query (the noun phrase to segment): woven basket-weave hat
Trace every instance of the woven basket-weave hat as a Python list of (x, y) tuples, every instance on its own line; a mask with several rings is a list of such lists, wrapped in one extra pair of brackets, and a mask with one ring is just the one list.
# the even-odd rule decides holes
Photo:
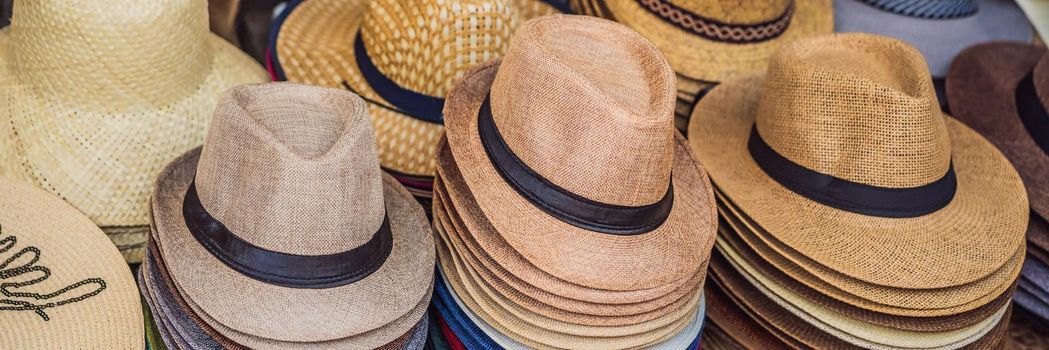
[(105, 349), (140, 349), (144, 347), (143, 316), (137, 290), (131, 272), (119, 253), (106, 237), (87, 217), (57, 197), (40, 189), (5, 178), (0, 178), (0, 246), (0, 283), (4, 291), (0, 298), (0, 328), (5, 329), (0, 341), (0, 349), (65, 349), (82, 348)]
[(837, 272), (874, 285), (911, 289), (947, 288), (978, 281), (1003, 267), (1022, 245), (1027, 219), (1027, 202), (1019, 176), (1000, 152), (976, 133), (938, 110), (925, 62), (916, 50), (898, 40), (863, 34), (847, 34), (806, 39), (787, 44), (774, 55), (766, 73), (727, 82), (710, 92), (698, 105), (690, 126), (691, 144), (720, 190), (772, 236), (799, 254)]
[(170, 164), (159, 177), (152, 201), (158, 244), (173, 281), (194, 313), (226, 337), (255, 349), (337, 342), (340, 347), (367, 348), (384, 345), (406, 333), (423, 315), (432, 283), (434, 256), (433, 245), (422, 209), (398, 183), (379, 169), (365, 102), (344, 91), (291, 84), (240, 86), (226, 93), (219, 105), (203, 148), (192, 150)]
[(448, 146), (466, 184), (493, 230), (475, 235), (497, 234), (534, 266), (560, 279), (586, 287), (614, 291), (647, 289), (688, 278), (708, 257), (716, 224), (712, 192), (704, 171), (673, 128), (674, 80), (669, 65), (655, 46), (627, 27), (597, 18), (559, 15), (531, 20), (520, 27), (502, 62), (483, 66), (466, 75), (450, 93), (445, 108)]
[(830, 0), (773, 0), (729, 1), (699, 0), (582, 0), (592, 7), (601, 9), (605, 16), (628, 26), (645, 36), (664, 52), (676, 72), (693, 80), (717, 82), (766, 66), (770, 55), (782, 43), (807, 36), (830, 33), (834, 30)]
[(455, 80), (473, 66), (500, 57), (520, 19), (514, 11), (527, 11), (529, 16), (558, 12), (544, 1), (530, 0), (501, 1), (497, 0), (362, 0), (344, 1), (322, 0), (303, 3), (294, 9), (279, 30), (276, 45), (276, 56), (287, 80), (322, 86), (349, 88), (370, 102), (369, 111), (375, 127), (381, 165), (386, 169), (410, 177), (433, 177), (435, 146), (442, 130), (441, 109), (445, 96)]
[(834, 31), (839, 32), (867, 32), (901, 39), (912, 45), (920, 51), (928, 63), (931, 76), (939, 78), (945, 76), (953, 58), (964, 49), (978, 43), (995, 40), (1014, 40), (1028, 42), (1032, 40), (1032, 30), (1026, 17), (1012, 0), (944, 0), (938, 1), (916, 0), (834, 0)]
[(265, 71), (243, 53), (208, 31), (207, 3), (203, 0), (167, 0), (163, 1), (31, 1), (17, 4), (12, 25), (0, 34), (0, 120), (0, 174), (25, 179), (65, 199), (109, 233), (123, 232), (134, 237), (113, 240), (138, 250), (127, 259), (138, 262), (147, 231), (147, 200), (153, 181), (165, 163), (201, 142), (207, 122), (221, 91), (239, 84), (265, 81)]
[(951, 109), (957, 118), (986, 137), (1001, 150), (1017, 169), (1026, 186), (1030, 205), (1034, 212), (1042, 218), (1049, 218), (1049, 131), (1049, 118), (1046, 113), (1049, 105), (1049, 56), (1044, 48), (1021, 43), (997, 42), (975, 46), (965, 50), (955, 60), (948, 74), (947, 88)]

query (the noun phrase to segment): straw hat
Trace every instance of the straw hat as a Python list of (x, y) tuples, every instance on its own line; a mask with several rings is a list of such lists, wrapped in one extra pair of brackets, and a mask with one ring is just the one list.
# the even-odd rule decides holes
[(143, 313), (131, 272), (119, 253), (101, 231), (85, 216), (57, 197), (40, 189), (5, 178), (0, 178), (0, 248), (0, 285), (3, 292), (0, 296), (0, 328), (5, 330), (0, 340), (0, 348), (9, 349), (140, 349), (144, 348)]
[[(222, 335), (250, 348), (326, 348), (331, 347), (372, 348), (387, 344), (410, 331), (424, 314), (432, 285), (434, 254), (430, 229), (421, 208), (394, 179), (380, 172), (364, 100), (337, 90), (291, 84), (239, 86), (224, 94), (202, 149), (191, 150), (171, 163), (159, 176), (152, 201), (158, 246), (173, 281), (192, 311)], [(266, 259), (253, 259), (238, 250), (267, 255)], [(237, 251), (219, 242), (235, 242)], [(215, 235), (225, 236), (228, 241), (214, 240)]]
[(675, 1), (663, 0), (575, 0), (574, 7), (580, 12), (616, 20), (634, 29), (650, 40), (666, 54), (675, 72), (689, 79), (710, 82), (718, 82), (766, 66), (769, 57), (780, 44), (794, 39), (833, 32), (832, 8), (829, 0), (766, 0), (732, 1), (688, 0)]
[(981, 42), (996, 40), (1014, 40), (1028, 42), (1032, 41), (1032, 30), (1025, 16), (1012, 0), (946, 0), (942, 1), (910, 0), (834, 0), (834, 28), (836, 32), (867, 32), (900, 39), (916, 47), (925, 56), (932, 77), (944, 77), (953, 58), (965, 48)]
[(131, 263), (139, 261), (148, 229), (147, 200), (152, 183), (165, 163), (201, 142), (219, 91), (235, 85), (265, 81), (265, 73), (260, 66), (224, 40), (208, 32), (206, 0), (169, 0), (165, 1), (28, 1), (17, 4), (11, 28), (0, 31), (0, 99), (4, 100), (0, 112), (0, 175), (13, 176), (33, 183), (65, 199), (109, 233)]
[[(703, 170), (679, 136), (675, 136), (671, 122), (674, 99), (672, 71), (658, 50), (648, 41), (626, 27), (591, 17), (547, 16), (522, 25), (502, 62), (487, 64), (464, 76), (449, 95), (445, 110), (448, 147), (464, 182), (484, 217), (474, 219), (491, 222), (491, 232), (475, 232), (475, 236), (497, 235), (531, 264), (552, 276), (583, 287), (613, 291), (636, 291), (667, 285), (693, 275), (707, 256), (716, 225), (711, 188)], [(478, 125), (483, 125), (486, 137), (482, 140)], [(604, 116), (602, 122), (595, 122), (594, 115)]]
[(294, 9), (280, 28), (275, 45), (275, 62), (287, 80), (322, 86), (346, 88), (359, 94), (370, 102), (369, 113), (374, 123), (381, 166), (401, 179), (405, 178), (426, 184), (432, 180), (434, 170), (433, 157), (437, 140), (442, 130), (442, 108), (445, 96), (455, 80), (471, 67), (501, 56), (517, 24), (529, 17), (558, 12), (544, 1), (530, 0), (427, 0), (423, 1), (401, 0), (350, 1), (318, 0), (304, 3)]
[(1013, 258), (1022, 247), (1027, 218), (1027, 201), (1020, 178), (999, 151), (973, 131), (938, 110), (925, 62), (918, 51), (898, 40), (863, 34), (844, 34), (800, 40), (783, 46), (772, 59), (767, 72), (726, 82), (711, 91), (698, 105), (690, 126), (691, 144), (723, 194), (778, 242), (830, 270), (871, 285), (907, 289), (932, 289), (962, 286), (982, 280), (1017, 261)]

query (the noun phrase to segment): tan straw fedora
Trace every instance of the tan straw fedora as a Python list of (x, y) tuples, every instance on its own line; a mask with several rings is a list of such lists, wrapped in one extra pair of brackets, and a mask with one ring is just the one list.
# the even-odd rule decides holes
[(144, 337), (142, 308), (131, 272), (118, 251), (92, 221), (59, 198), (38, 188), (6, 178), (0, 178), (0, 249), (0, 329), (4, 330), (0, 340), (0, 348), (9, 349), (144, 349)]
[(25, 1), (16, 6), (12, 25), (0, 33), (0, 125), (0, 174), (31, 182), (65, 199), (109, 233), (130, 262), (139, 262), (148, 230), (147, 200), (153, 181), (166, 162), (200, 143), (220, 92), (234, 85), (266, 81), (265, 71), (254, 61), (209, 31), (206, 0), (119, 1)]
[(190, 151), (172, 162), (159, 176), (152, 200), (158, 249), (173, 281), (193, 313), (225, 337), (250, 348), (374, 348), (387, 344), (411, 330), (425, 314), (433, 284), (434, 249), (429, 227), (422, 209), (402, 186), (380, 170), (364, 100), (340, 90), (285, 83), (236, 87), (227, 92), (220, 102), (203, 147)]
[(562, 280), (585, 287), (612, 291), (643, 290), (689, 278), (706, 259), (716, 225), (713, 197), (705, 173), (672, 125), (674, 97), (673, 74), (659, 50), (650, 42), (624, 26), (593, 17), (571, 16), (548, 16), (527, 22), (519, 29), (503, 61), (485, 65), (464, 76), (449, 95), (445, 110), (448, 148), (482, 215), (491, 225), (492, 232), (478, 232), (474, 235), (497, 235), (535, 267)]
[(530, 16), (557, 13), (557, 9), (540, 0), (349, 0), (310, 0), (296, 7), (281, 26), (276, 45), (277, 58), (287, 80), (322, 86), (346, 88), (364, 97), (369, 103), (369, 113), (374, 123), (381, 166), (401, 178), (407, 178), (414, 182), (432, 182), (436, 143), (442, 131), (442, 109), (446, 94), (456, 79), (473, 66), (502, 56), (516, 25), (527, 17), (516, 12), (524, 11)]
[(708, 82), (718, 82), (757, 69), (763, 69), (773, 51), (782, 43), (808, 36), (833, 32), (833, 13), (830, 0), (761, 0), (739, 1), (687, 0), (575, 0), (577, 11), (613, 19), (630, 27), (654, 42), (666, 55), (675, 72), (689, 79)]
[(690, 124), (691, 144), (721, 192), (778, 242), (829, 270), (870, 285), (913, 290), (956, 287), (978, 282), (1009, 265), (1024, 242), (1027, 219), (1027, 199), (1019, 176), (1002, 154), (979, 135), (939, 110), (926, 63), (915, 49), (898, 40), (866, 34), (842, 34), (803, 39), (785, 45), (772, 57), (768, 71), (726, 82), (711, 91), (698, 105)]

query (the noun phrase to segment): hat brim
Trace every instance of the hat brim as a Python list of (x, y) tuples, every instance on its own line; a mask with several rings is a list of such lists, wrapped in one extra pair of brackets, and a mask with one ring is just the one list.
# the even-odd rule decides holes
[(978, 0), (978, 10), (974, 15), (955, 19), (926, 19), (907, 16), (881, 10), (857, 0), (834, 0), (834, 32), (866, 32), (901, 39), (912, 45), (922, 53), (928, 63), (931, 75), (935, 77), (945, 77), (953, 58), (965, 48), (983, 42), (997, 40), (1011, 40), (1031, 42), (1033, 31), (1026, 17), (1012, 0)]
[(576, 227), (549, 215), (522, 196), (506, 182), (491, 163), (481, 142), (478, 130), (478, 111), (490, 88), (498, 68), (497, 61), (476, 67), (464, 75), (447, 97), (444, 113), (448, 146), (455, 163), (462, 174), (463, 184), (468, 188), (483, 216), (473, 221), (486, 220), (491, 223), (491, 232), (482, 232), (471, 229), (477, 235), (498, 234), (517, 252), (538, 269), (565, 281), (590, 288), (617, 291), (643, 290), (678, 283), (697, 273), (697, 269), (707, 260), (716, 231), (716, 212), (709, 179), (679, 134), (675, 136), (672, 175), (671, 181), (674, 193), (673, 208), (662, 225), (644, 234), (626, 236), (605, 234)]
[[(708, 170), (713, 181), (727, 198), (771, 236), (797, 253), (843, 275), (875, 285), (908, 289), (932, 289), (958, 286), (982, 280), (1002, 268), (1023, 246), (1027, 220), (1027, 200), (1019, 176), (1002, 154), (975, 132), (949, 117), (943, 117), (951, 143), (952, 160), (957, 179), (957, 192), (950, 204), (935, 212), (915, 218), (887, 218), (858, 214), (823, 205), (789, 190), (767, 175), (750, 156), (747, 144), (762, 93), (763, 75), (754, 75), (726, 82), (706, 95), (692, 115), (689, 131), (691, 145)], [(1002, 286), (1015, 278), (1013, 274), (995, 282)]]
[(781, 44), (795, 39), (815, 35), (832, 33), (834, 29), (833, 13), (830, 0), (795, 0), (795, 11), (788, 27), (780, 36), (763, 42), (744, 44), (726, 43), (710, 40), (683, 30), (646, 10), (635, 0), (599, 0), (606, 2), (606, 6), (613, 17), (653, 42), (667, 57), (674, 71), (691, 79), (712, 82), (722, 81), (753, 70), (765, 68), (770, 56)]
[(199, 147), (174, 160), (159, 176), (151, 203), (154, 214), (157, 242), (173, 281), (193, 311), (222, 334), (239, 343), (264, 346), (266, 342), (292, 342), (304, 347), (311, 343), (337, 341), (353, 338), (352, 346), (363, 348), (382, 346), (402, 335), (422, 317), (429, 299), (433, 276), (434, 253), (430, 227), (422, 210), (410, 195), (390, 176), (383, 174), (383, 189), (386, 209), (393, 235), (393, 247), (389, 256), (380, 268), (363, 279), (343, 286), (321, 289), (290, 288), (269, 284), (238, 273), (206, 250), (187, 229), (182, 212), (184, 196), (195, 175), (200, 152)]
[(526, 305), (535, 305), (534, 311), (549, 317), (572, 320), (576, 323), (594, 325), (634, 324), (650, 320), (662, 309), (681, 305), (687, 300), (686, 296), (697, 289), (705, 277), (705, 273), (697, 273), (690, 277), (666, 286), (640, 291), (619, 292), (581, 287), (559, 279), (540, 270), (516, 253), (497, 235), (477, 235), (471, 229), (482, 228), (477, 232), (492, 232), (491, 224), (484, 220), (461, 176), (457, 167), (452, 163), (450, 151), (447, 146), (441, 145), (437, 156), (439, 164), (438, 171), (440, 175), (435, 181), (434, 221), (435, 227), (453, 251), (483, 277), (486, 282), (504, 297)]
[(997, 42), (978, 45), (962, 51), (951, 66), (947, 80), (947, 94), (951, 109), (956, 118), (984, 135), (1010, 159), (1026, 185), (1030, 206), (1041, 218), (1049, 218), (1049, 157), (1035, 142), (1024, 126), (1016, 109), (1015, 92), (1020, 80), (1034, 69), (1039, 60), (1048, 53), (1046, 49), (1022, 43), (1008, 42)]

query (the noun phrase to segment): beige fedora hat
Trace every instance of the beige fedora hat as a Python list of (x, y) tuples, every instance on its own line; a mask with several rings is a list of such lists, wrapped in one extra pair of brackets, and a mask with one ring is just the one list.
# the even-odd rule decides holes
[(689, 132), (692, 146), (722, 193), (781, 244), (833, 271), (868, 284), (903, 289), (930, 289), (954, 287), (980, 281), (1009, 263), (1023, 243), (1027, 220), (1027, 199), (1019, 176), (1002, 154), (978, 134), (938, 110), (927, 66), (917, 50), (898, 40), (866, 34), (843, 34), (810, 38), (786, 44), (773, 56), (768, 71), (727, 82), (709, 92), (694, 111)]
[(237, 87), (227, 92), (219, 105), (203, 147), (190, 151), (171, 163), (159, 176), (152, 200), (158, 246), (172, 280), (192, 311), (222, 335), (252, 348), (323, 347), (373, 348), (386, 344), (408, 332), (424, 314), (433, 282), (434, 250), (429, 226), (422, 210), (402, 186), (380, 171), (365, 101), (345, 91), (287, 83)]
[(345, 88), (359, 94), (369, 102), (369, 112), (375, 128), (381, 166), (401, 178), (409, 178), (416, 182), (428, 182), (433, 175), (435, 146), (442, 131), (442, 108), (446, 94), (456, 79), (473, 66), (502, 56), (518, 23), (530, 17), (521, 18), (517, 11), (524, 11), (530, 16), (555, 13), (557, 9), (540, 0), (350, 0), (311, 0), (296, 7), (281, 26), (276, 43), (277, 58), (287, 80), (322, 86)]
[(0, 297), (0, 329), (4, 330), (0, 340), (0, 348), (9, 349), (143, 349), (145, 345), (142, 307), (131, 271), (119, 252), (91, 220), (56, 196), (27, 184), (0, 177)]
[(622, 25), (592, 17), (557, 15), (530, 20), (518, 30), (503, 61), (480, 66), (463, 77), (449, 95), (445, 110), (447, 142), (451, 155), (484, 218), (491, 223), (492, 232), (476, 232), (475, 235), (498, 235), (533, 266), (562, 280), (589, 288), (619, 291), (648, 289), (689, 278), (708, 258), (717, 224), (712, 192), (704, 171), (672, 124), (674, 99), (673, 72), (659, 50), (646, 39)]
[(220, 92), (234, 85), (267, 81), (264, 69), (250, 58), (209, 31), (206, 0), (118, 1), (78, 1), (26, 1), (15, 6), (12, 26), (0, 32), (0, 99), (4, 100), (0, 112), (0, 174), (29, 181), (70, 202), (110, 234), (130, 262), (139, 262), (148, 230), (147, 203), (153, 180), (167, 162), (200, 143)]

